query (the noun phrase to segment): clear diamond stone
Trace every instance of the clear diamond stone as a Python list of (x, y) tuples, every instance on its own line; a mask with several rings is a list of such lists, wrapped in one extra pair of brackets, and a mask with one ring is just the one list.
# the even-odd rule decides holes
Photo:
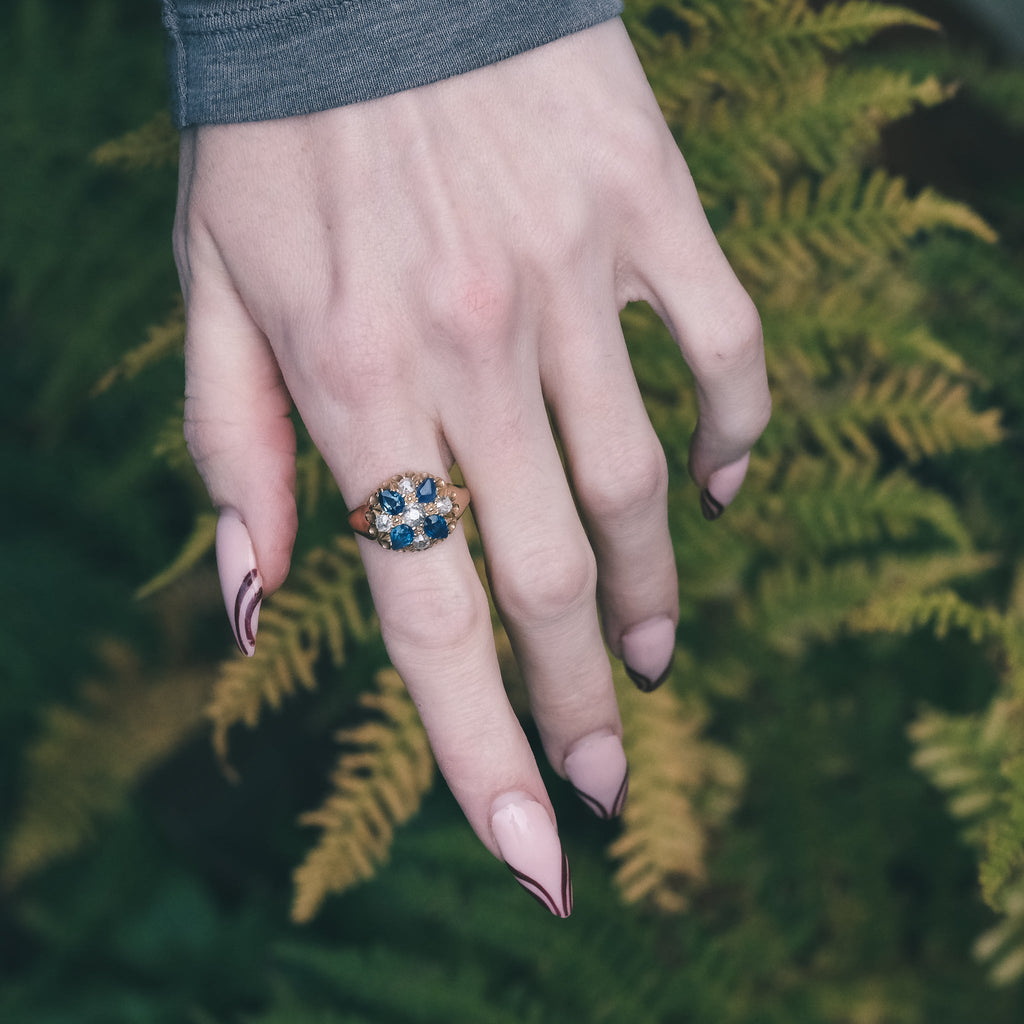
[(389, 515), (381, 514), (377, 514), (375, 518), (375, 527), (380, 532), (385, 532), (389, 530), (391, 526), (391, 518)]
[(406, 494), (412, 494), (415, 489), (413, 482), (408, 476), (400, 478), (398, 485), (399, 489)]
[(422, 523), (424, 517), (424, 513), (420, 507), (416, 506), (407, 509), (401, 520), (406, 524), (414, 527)]
[(446, 497), (442, 497), (436, 500), (436, 507), (438, 512), (445, 515), (451, 512), (453, 504), (450, 498)]

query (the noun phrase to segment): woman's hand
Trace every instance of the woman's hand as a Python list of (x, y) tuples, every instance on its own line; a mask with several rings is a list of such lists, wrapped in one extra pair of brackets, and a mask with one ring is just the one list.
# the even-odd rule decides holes
[[(620, 810), (627, 773), (604, 638), (643, 689), (653, 688), (670, 668), (677, 617), (677, 582), (667, 522), (665, 458), (643, 408), (621, 333), (617, 311), (630, 300), (647, 300), (668, 324), (695, 376), (701, 415), (691, 444), (691, 468), (709, 518), (734, 498), (770, 408), (758, 317), (710, 231), (683, 159), (673, 142), (621, 23), (615, 20), (457, 78), (361, 104), (279, 121), (189, 129), (183, 137), (175, 248), (188, 311), (186, 439), (214, 502), (223, 512), (217, 543), (222, 580), (243, 650), (250, 651), (261, 588), (270, 593), (285, 580), (296, 529), (292, 400), (352, 509), (394, 473), (414, 470), (443, 475), (457, 461), (471, 495), (495, 599), (515, 647), (547, 757), (599, 814)], [(426, 552), (399, 553), (359, 540), (387, 649), (419, 709), (441, 769), (478, 836), (554, 914), (567, 915), (572, 900), (552, 813), (533, 755), (503, 691), (485, 598), (461, 530)]]

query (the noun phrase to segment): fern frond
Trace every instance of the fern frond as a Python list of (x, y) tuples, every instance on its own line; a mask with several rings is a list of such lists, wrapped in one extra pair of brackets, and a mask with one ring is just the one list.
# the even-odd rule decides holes
[(812, 64), (799, 73), (788, 75), (784, 81), (763, 85), (754, 97), (730, 107), (720, 99), (702, 134), (686, 141), (687, 161), (705, 203), (733, 202), (739, 196), (755, 198), (766, 188), (778, 190), (785, 179), (798, 169), (811, 170), (823, 176), (859, 166), (865, 153), (878, 143), (882, 127), (919, 106), (933, 106), (948, 99), (955, 90), (942, 85), (933, 75), (920, 80), (884, 69), (849, 70), (830, 69)]
[(777, 424), (771, 443), (795, 451), (805, 450), (809, 441), (838, 463), (844, 462), (849, 451), (870, 462), (878, 459), (878, 444), (883, 439), (895, 446), (910, 463), (940, 454), (989, 447), (1001, 441), (1004, 436), (999, 409), (975, 410), (967, 384), (944, 373), (918, 364), (906, 367), (865, 368), (856, 379), (843, 381), (835, 388), (824, 389), (793, 377), (776, 376), (778, 405), (790, 407), (793, 415)]
[(726, 749), (701, 737), (708, 713), (695, 698), (683, 702), (666, 687), (650, 695), (639, 694), (616, 665), (616, 685), (624, 726), (624, 742), (631, 769), (631, 793), (623, 813), (624, 833), (608, 848), (611, 856), (621, 862), (614, 877), (626, 903), (646, 902), (667, 913), (679, 913), (688, 905), (688, 890), (705, 879), (704, 859), (708, 830), (722, 823), (735, 807), (744, 777), (741, 762)]
[(993, 408), (977, 411), (973, 408), (969, 391), (965, 384), (940, 372), (929, 373), (925, 366), (913, 366), (890, 373), (880, 378), (865, 373), (858, 382), (852, 395), (851, 408), (866, 429), (873, 423), (883, 427), (890, 438), (911, 462), (942, 453), (987, 447), (1002, 441), (1001, 412)]
[(153, 456), (162, 461), (169, 467), (186, 475), (194, 473), (194, 467), (188, 452), (183, 431), (183, 403), (178, 401), (176, 411), (168, 417), (160, 430), (153, 447)]
[(905, 182), (877, 169), (863, 182), (858, 174), (842, 169), (826, 178), (816, 189), (809, 178), (798, 179), (784, 190), (773, 190), (757, 201), (739, 196), (733, 220), (719, 232), (719, 241), (740, 275), (769, 290), (784, 278), (805, 282), (827, 280), (834, 270), (849, 270), (902, 251), (918, 233), (949, 227), (994, 243), (996, 235), (985, 221), (963, 204), (943, 197), (926, 188), (913, 197), (907, 196)]
[(860, 1), (827, 4), (818, 12), (814, 12), (805, 0), (794, 0), (786, 19), (791, 27), (788, 34), (795, 38), (809, 38), (819, 46), (834, 52), (839, 52), (869, 40), (883, 30), (898, 27), (914, 27), (935, 31), (941, 28), (937, 22), (909, 9), (891, 5)]
[(884, 593), (848, 616), (847, 624), (852, 631), (863, 633), (879, 632), (905, 634), (924, 628), (930, 628), (939, 639), (944, 638), (951, 630), (958, 629), (965, 631), (974, 643), (1004, 639), (1007, 629), (1005, 616), (994, 608), (977, 606), (965, 600), (953, 590), (944, 588), (924, 595), (913, 591)]
[(126, 170), (133, 170), (175, 165), (178, 160), (178, 133), (173, 125), (168, 111), (162, 110), (139, 128), (98, 146), (92, 153), (92, 160), (99, 165), (113, 166)]
[(198, 564), (214, 548), (218, 516), (214, 513), (201, 513), (196, 516), (192, 531), (174, 560), (165, 568), (136, 591), (136, 598), (142, 600), (177, 581)]
[(992, 981), (1007, 985), (1024, 975), (1024, 703), (1015, 698), (999, 698), (982, 714), (960, 716), (925, 710), (908, 730), (915, 747), (914, 764), (940, 789), (948, 794), (950, 813), (963, 821), (965, 838), (979, 849), (981, 894), (1003, 920), (977, 939), (974, 955), (989, 964)]
[(56, 705), (45, 712), (41, 733), (27, 750), (27, 779), (22, 804), (4, 848), (0, 877), (5, 887), (12, 886), (55, 861), (73, 853), (90, 841), (103, 820), (118, 812), (139, 780), (201, 725), (203, 707), (213, 676), (203, 668), (171, 672), (156, 677), (144, 670), (133, 653), (122, 644), (107, 641), (99, 652), (107, 673), (104, 679), (89, 681), (81, 687), (79, 707)]
[(276, 708), (301, 687), (312, 691), (316, 685), (314, 664), (326, 650), (336, 668), (344, 662), (348, 637), (363, 641), (371, 629), (372, 617), (367, 609), (368, 599), (361, 592), (364, 576), (354, 539), (338, 537), (330, 548), (311, 552), (286, 586), (261, 608), (257, 649), (253, 658), (233, 658), (222, 665), (206, 715), (213, 724), (213, 744), (222, 761), (227, 759), (228, 731), (239, 722), (255, 727), (264, 705)]
[(91, 393), (93, 397), (104, 393), (120, 380), (131, 380), (141, 372), (168, 356), (179, 355), (183, 352), (185, 326), (183, 305), (180, 299), (175, 309), (162, 323), (149, 326), (146, 341), (127, 352), (103, 376), (94, 386)]
[[(699, 1), (671, 5), (671, 12), (688, 28), (690, 39), (684, 48), (675, 32), (660, 37), (644, 30), (644, 22), (660, 4), (627, 4), (626, 17), (659, 95), (672, 100), (679, 92), (688, 95), (694, 82), (703, 82), (726, 94), (756, 95), (767, 80), (799, 77), (804, 68), (820, 64), (826, 54), (833, 55), (864, 42), (885, 29), (903, 26), (936, 29), (936, 23), (910, 10), (880, 3), (860, 2), (829, 4), (815, 12), (805, 0), (783, 0), (773, 3), (751, 0), (735, 3)], [(671, 67), (685, 48), (686, 64), (663, 78), (658, 72)]]
[[(843, 467), (805, 455), (784, 460), (784, 468), (779, 469), (774, 487), (751, 488), (760, 497), (731, 511), (730, 524), (740, 535), (748, 537), (766, 547), (828, 554), (839, 548), (868, 545), (888, 540), (902, 540), (919, 536), (924, 529), (964, 550), (970, 547), (970, 539), (954, 505), (942, 495), (921, 485), (899, 469), (880, 479), (873, 463), (853, 462)], [(760, 475), (751, 475), (751, 482), (764, 478)]]
[(862, 558), (850, 558), (831, 565), (815, 562), (801, 566), (794, 560), (763, 572), (759, 578), (756, 597), (742, 606), (741, 610), (748, 626), (766, 638), (767, 643), (785, 653), (798, 654), (809, 640), (826, 640), (834, 638), (856, 613), (879, 594), (898, 592), (908, 595), (924, 594), (955, 579), (969, 577), (992, 567), (997, 561), (991, 556), (968, 553), (946, 555), (904, 556), (887, 555), (873, 562)]
[(304, 814), (299, 822), (322, 829), (318, 842), (294, 873), (295, 895), (291, 917), (300, 924), (313, 918), (328, 893), (339, 893), (372, 875), (387, 860), (395, 827), (414, 816), (434, 779), (434, 763), (428, 740), (415, 707), (396, 671), (383, 669), (376, 677), (376, 691), (362, 695), (360, 705), (377, 717), (338, 733), (337, 741), (346, 747), (331, 777), (333, 791), (319, 810)]

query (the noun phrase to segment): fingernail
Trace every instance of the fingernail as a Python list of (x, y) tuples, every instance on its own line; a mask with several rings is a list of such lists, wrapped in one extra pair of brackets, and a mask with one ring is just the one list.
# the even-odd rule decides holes
[(725, 509), (734, 499), (739, 491), (747, 472), (750, 457), (749, 453), (738, 460), (725, 466), (711, 474), (700, 496), (701, 510), (706, 520), (714, 520), (721, 516)]
[(573, 899), (571, 880), (567, 858), (562, 850), (555, 828), (545, 808), (524, 793), (512, 792), (498, 798), (492, 807), (492, 831), (504, 861), (523, 888), (556, 917), (565, 918), (571, 914)]
[(675, 623), (668, 616), (660, 616), (647, 620), (632, 628), (623, 635), (621, 642), (623, 663), (628, 675), (641, 691), (650, 692), (662, 684), (671, 672), (675, 648)]
[(622, 813), (628, 790), (629, 769), (620, 739), (614, 734), (596, 733), (585, 737), (574, 745), (564, 762), (564, 769), (576, 793), (591, 811), (600, 818), (608, 820)]
[(217, 564), (225, 605), (237, 644), (241, 652), (249, 657), (253, 656), (260, 608), (263, 595), (263, 582), (257, 567), (255, 553), (248, 531), (235, 510), (225, 510), (219, 517), (216, 534)]

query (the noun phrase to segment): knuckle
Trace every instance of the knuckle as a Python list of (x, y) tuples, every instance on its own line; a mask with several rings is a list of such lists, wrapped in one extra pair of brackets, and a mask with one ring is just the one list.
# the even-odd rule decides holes
[(357, 411), (363, 409), (375, 410), (401, 386), (405, 373), (405, 361), (395, 357), (396, 337), (385, 343), (379, 341), (378, 333), (366, 322), (362, 322), (357, 311), (334, 308), (301, 340), (302, 361), (298, 369), (307, 393), (320, 395), (329, 402)]
[[(660, 117), (638, 116), (621, 119), (614, 132), (608, 134), (602, 151), (598, 152), (598, 158), (605, 169), (612, 186), (627, 198), (634, 197), (640, 202), (647, 189), (670, 179), (673, 165), (682, 163), (682, 157)], [(647, 183), (647, 188), (638, 189), (638, 180)]]
[(490, 611), (479, 585), (468, 586), (459, 580), (433, 575), (414, 586), (395, 587), (381, 611), (381, 627), (387, 648), (394, 659), (406, 661), (421, 652), (456, 651), (469, 647), (475, 638), (490, 631)]
[(705, 330), (700, 343), (696, 346), (691, 360), (697, 372), (714, 376), (726, 376), (744, 370), (763, 358), (763, 337), (760, 319), (755, 306), (745, 292), (721, 305), (721, 312)]
[(429, 314), (437, 335), (457, 351), (476, 354), (482, 346), (506, 340), (510, 337), (515, 311), (515, 292), (512, 275), (494, 262), (470, 261), (447, 267), (438, 275), (428, 298)]
[(495, 587), (503, 612), (516, 622), (521, 624), (554, 622), (595, 601), (597, 576), (596, 562), (592, 550), (585, 542), (556, 544), (545, 538), (545, 541), (519, 553), (514, 569), (510, 568), (495, 579)]
[(629, 516), (638, 508), (649, 508), (666, 500), (668, 489), (668, 469), (665, 454), (655, 435), (651, 433), (641, 440), (630, 443), (610, 442), (606, 448), (602, 472), (588, 475), (575, 486), (581, 503), (591, 515), (604, 519), (617, 519)]

